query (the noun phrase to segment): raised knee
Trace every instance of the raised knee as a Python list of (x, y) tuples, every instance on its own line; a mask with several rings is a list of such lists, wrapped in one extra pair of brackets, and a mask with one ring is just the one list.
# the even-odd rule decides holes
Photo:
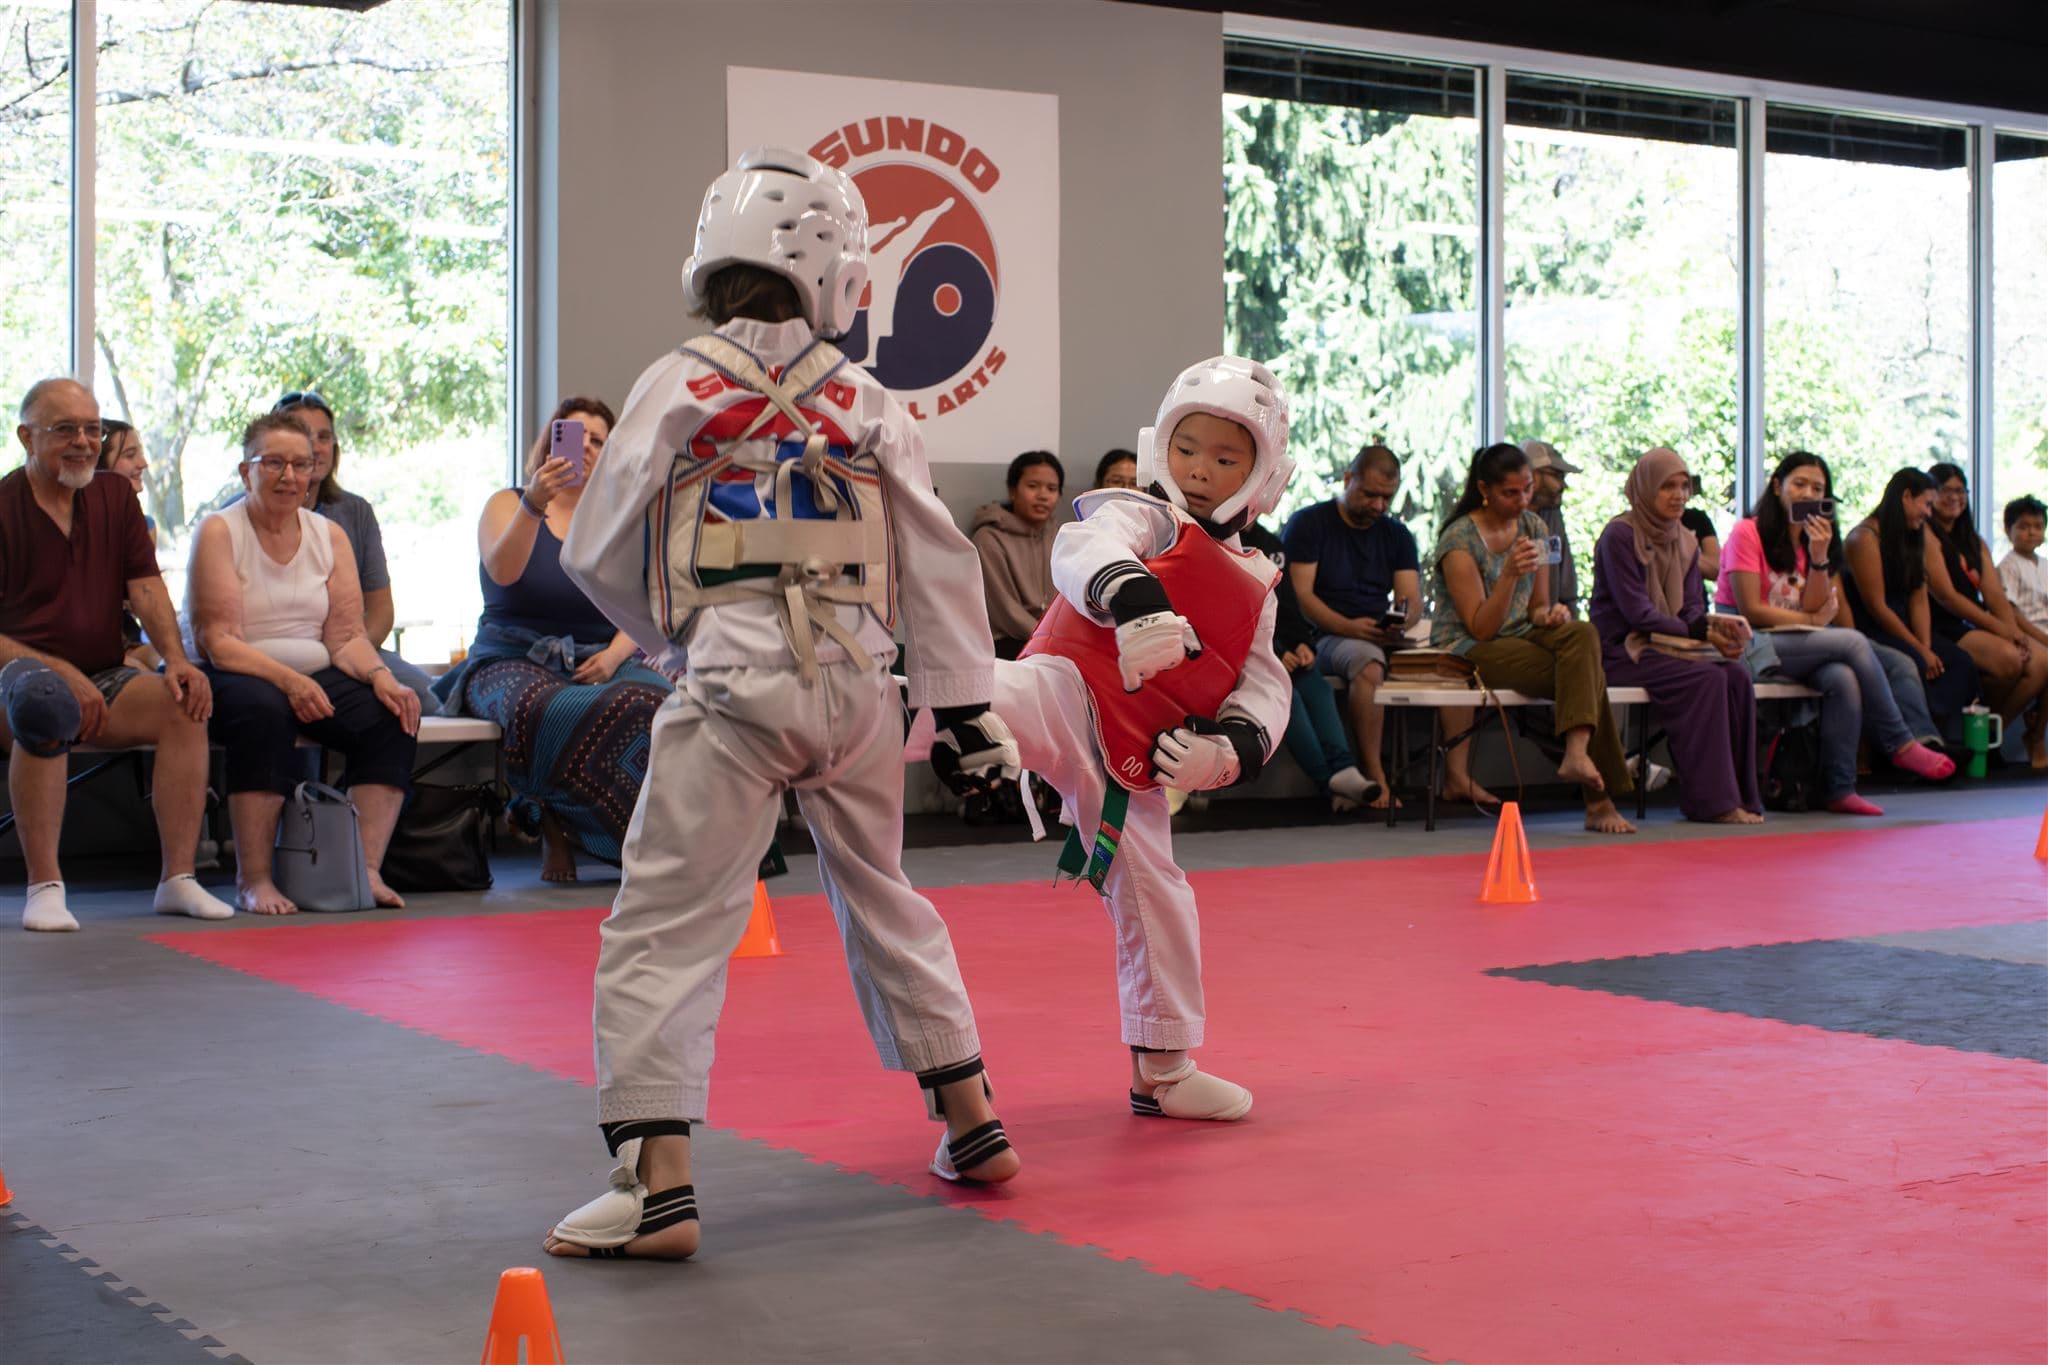
[(66, 679), (40, 660), (20, 658), (0, 669), (0, 699), (4, 699), (5, 719), (17, 745), (29, 755), (46, 758), (64, 754), (76, 743), (82, 726), (82, 710)]

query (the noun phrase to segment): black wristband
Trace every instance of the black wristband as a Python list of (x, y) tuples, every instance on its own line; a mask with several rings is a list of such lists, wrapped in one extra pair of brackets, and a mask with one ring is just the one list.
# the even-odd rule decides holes
[(1120, 625), (1147, 615), (1172, 611), (1172, 605), (1163, 586), (1157, 578), (1149, 573), (1137, 573), (1123, 580), (1106, 604), (1116, 624)]
[(1831, 573), (1833, 569), (1832, 561), (1823, 561), (1817, 562), (1809, 561), (1808, 568), (1809, 573), (1817, 572), (1825, 574)]
[(957, 732), (957, 728), (960, 724), (971, 721), (990, 710), (990, 703), (984, 702), (970, 705), (932, 708), (935, 724), (938, 729)]
[(1239, 773), (1233, 785), (1242, 785), (1256, 780), (1266, 760), (1265, 733), (1256, 723), (1243, 716), (1231, 716), (1218, 721), (1191, 716), (1184, 720), (1184, 727), (1193, 733), (1220, 736), (1231, 744), (1239, 762)]

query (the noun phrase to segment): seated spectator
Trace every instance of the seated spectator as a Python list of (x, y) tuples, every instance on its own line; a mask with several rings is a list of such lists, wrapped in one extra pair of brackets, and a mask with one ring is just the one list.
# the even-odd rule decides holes
[[(1848, 569), (1841, 582), (1850, 621), (1882, 651), (1888, 649), (1911, 659), (1933, 722), (1948, 725), (1979, 697), (1980, 684), (1975, 662), (1957, 643), (1934, 633), (1927, 591), (1927, 527), (1934, 499), (1934, 481), (1921, 471), (1908, 468), (1893, 474), (1876, 510), (1850, 531), (1844, 545)], [(1905, 689), (1895, 682), (1895, 696)]]
[[(206, 724), (214, 703), (209, 682), (187, 657), (142, 512), (127, 478), (97, 469), (102, 430), (97, 403), (87, 388), (71, 379), (46, 379), (31, 387), (20, 404), (17, 436), (28, 455), (24, 466), (0, 479), (0, 751), (7, 752), (9, 792), (27, 873), (24, 930), (75, 930), (58, 858), (71, 748), (88, 743), (102, 748), (156, 745), (151, 797), (160, 841), (161, 877), (153, 899), (156, 912), (208, 919), (228, 918), (234, 909), (199, 887), (193, 861), (202, 824), (209, 761)], [(164, 649), (165, 671), (149, 675), (123, 663), (121, 621), (124, 598)]]
[[(103, 431), (99, 468), (120, 474), (131, 483), (139, 502), (145, 495), (144, 472), (148, 465), (139, 433), (130, 423), (110, 418), (102, 418)], [(146, 640), (140, 624), (124, 604), (122, 619), (125, 664), (148, 672), (158, 671), (162, 664), (162, 657)], [(156, 523), (145, 511), (144, 518), (154, 547), (157, 539)]]
[(2048, 528), (2048, 506), (2033, 496), (2023, 496), (2008, 503), (2004, 510), (2004, 521), (2011, 548), (1998, 565), (2002, 586), (2017, 615), (2039, 630), (2048, 630), (2048, 567), (2038, 554)]
[(1794, 522), (1795, 506), (1833, 498), (1830, 470), (1819, 456), (1798, 450), (1782, 458), (1750, 517), (1736, 523), (1728, 538), (1715, 600), (1718, 606), (1738, 611), (1754, 628), (1770, 632), (1779, 667), (1786, 676), (1820, 691), (1821, 798), (1829, 810), (1844, 814), (1881, 815), (1883, 811), (1855, 793), (1859, 739), (1864, 735), (1899, 768), (1933, 781), (1952, 776), (1955, 764), (1919, 744), (1895, 702), (1885, 673), (1868, 638), (1837, 623), (1843, 602), (1837, 588), (1842, 566), (1833, 553), (1833, 521), (1816, 513)]
[(334, 415), (320, 393), (294, 390), (283, 395), (272, 411), (297, 415), (312, 433), (316, 466), (307, 490), (307, 508), (340, 524), (347, 534), (361, 585), (367, 638), (397, 680), (417, 695), (425, 709), (431, 711), (436, 704), (431, 688), (433, 679), (395, 652), (382, 648), (395, 622), (395, 606), (379, 523), (372, 505), (359, 495), (343, 490), (338, 481), (339, 446)]
[(1092, 489), (1115, 488), (1136, 489), (1136, 457), (1134, 452), (1126, 449), (1111, 449), (1102, 456), (1096, 468)]
[(256, 914), (291, 914), (298, 909), (272, 881), (272, 852), (282, 805), (301, 777), (294, 743), (303, 734), (346, 756), (343, 782), (357, 811), (371, 890), (379, 906), (404, 905), (381, 878), (381, 861), (411, 781), (420, 708), (418, 697), (396, 679), (366, 638), (353, 553), (343, 527), (306, 509), (305, 498), (316, 465), (311, 434), (297, 414), (272, 412), (253, 420), (245, 430), (240, 471), (247, 496), (202, 520), (194, 537), (188, 586), (188, 651), (203, 660), (216, 697), (211, 737), (226, 750), (226, 782), (238, 867), (238, 904)]
[(1043, 450), (1022, 453), (1010, 463), (1006, 478), (1009, 499), (984, 505), (974, 514), (970, 537), (980, 557), (983, 589), (997, 657), (1014, 660), (1056, 595), (1051, 574), (1051, 549), (1055, 514), (1064, 484), (1063, 467), (1054, 455)]
[(1574, 555), (1562, 506), (1570, 475), (1581, 472), (1581, 467), (1568, 462), (1552, 444), (1539, 440), (1531, 440), (1521, 443), (1534, 480), (1529, 506), (1542, 520), (1548, 535), (1558, 538), (1562, 553), (1559, 564), (1548, 566), (1551, 601), (1564, 607), (1568, 615), (1577, 618), (1581, 613)]
[(2044, 751), (2042, 723), (2048, 709), (2038, 704), (2048, 690), (2048, 636), (2020, 616), (2006, 599), (2002, 579), (1991, 561), (1989, 549), (1974, 526), (1964, 472), (1955, 464), (1941, 463), (1927, 471), (1937, 487), (1929, 524), (1927, 575), (1931, 629), (1937, 635), (1954, 640), (1976, 663), (1985, 699), (2009, 724), (2026, 713), (2025, 741), (2032, 767), (2048, 770), (2048, 751)]
[[(638, 798), (654, 714), (673, 689), (668, 678), (644, 665), (632, 640), (615, 629), (563, 572), (559, 556), (585, 488), (568, 459), (551, 458), (544, 434), (526, 455), (524, 486), (497, 491), (485, 505), (477, 528), (484, 607), (466, 661), (436, 684), (444, 714), (473, 714), (500, 724), (513, 796), (511, 817), (542, 840), (544, 880), (575, 881), (577, 851), (615, 866)], [(601, 458), (614, 419), (611, 409), (597, 398), (572, 397), (559, 404), (543, 431), (562, 419), (583, 421), (585, 470)]]
[(1439, 535), (1434, 551), (1432, 645), (1470, 658), (1486, 685), (1554, 699), (1553, 727), (1565, 746), (1559, 776), (1582, 787), (1589, 831), (1623, 834), (1635, 832), (1612, 798), (1633, 789), (1620, 737), (1608, 703), (1598, 640), (1590, 623), (1573, 621), (1563, 605), (1549, 600), (1551, 567), (1543, 562), (1548, 525), (1529, 507), (1536, 477), (1529, 455), (1510, 443), (1486, 446), (1473, 457), (1463, 493)]
[[(1375, 810), (1399, 803), (1389, 788), (1382, 757), (1384, 712), (1375, 696), (1386, 675), (1387, 653), (1401, 643), (1405, 626), (1381, 623), (1397, 603), (1407, 624), (1418, 622), (1423, 614), (1417, 546), (1411, 531), (1388, 512), (1400, 485), (1400, 459), (1384, 445), (1370, 444), (1361, 449), (1347, 468), (1340, 497), (1299, 509), (1282, 532), (1288, 574), (1302, 611), (1316, 631), (1317, 669), (1346, 680), (1346, 706), (1364, 774), (1379, 790), (1369, 803)], [(1468, 740), (1450, 751), (1444, 795), (1489, 809), (1498, 799), (1471, 780)], [(1452, 708), (1445, 711), (1445, 725), (1454, 732), (1470, 728), (1471, 708)]]
[(1293, 691), (1286, 743), (1295, 760), (1337, 812), (1352, 810), (1378, 793), (1373, 783), (1359, 770), (1352, 755), (1334, 693), (1315, 660), (1314, 629), (1302, 613), (1292, 583), (1287, 576), (1284, 549), (1279, 537), (1259, 522), (1251, 522), (1239, 534), (1243, 545), (1267, 555), (1282, 571), (1276, 587), (1277, 608), (1272, 646), (1290, 677)]
[[(1702, 579), (1706, 581), (1717, 581), (1720, 573), (1721, 545), (1714, 522), (1706, 511), (1687, 505), (1681, 516), (1682, 526), (1694, 534), (1698, 544)], [(1703, 484), (1697, 476), (1692, 476), (1690, 496), (1696, 497), (1703, 491)]]
[[(1641, 456), (1625, 485), (1629, 509), (1609, 522), (1594, 548), (1595, 581), (1588, 615), (1602, 642), (1604, 666), (1611, 684), (1644, 687), (1662, 719), (1677, 770), (1681, 810), (1688, 820), (1737, 824), (1762, 823), (1762, 802), (1756, 774), (1756, 724), (1754, 686), (1739, 658), (1750, 633), (1745, 621), (1707, 612), (1695, 535), (1680, 520), (1693, 483), (1681, 456), (1661, 446)], [(1655, 634), (1706, 641), (1723, 656), (1719, 659), (1682, 658), (1660, 651), (1648, 638)]]

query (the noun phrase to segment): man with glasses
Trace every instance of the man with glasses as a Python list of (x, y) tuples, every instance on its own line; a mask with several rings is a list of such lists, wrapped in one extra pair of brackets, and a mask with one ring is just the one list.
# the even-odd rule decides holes
[(1400, 640), (1404, 626), (1390, 622), (1395, 611), (1411, 624), (1422, 616), (1418, 551), (1414, 534), (1388, 511), (1400, 484), (1400, 460), (1384, 445), (1366, 444), (1346, 470), (1341, 496), (1299, 510), (1288, 522), (1282, 535), (1289, 577), (1301, 609), (1317, 632), (1314, 646), (1318, 668), (1346, 680), (1346, 706), (1360, 750), (1359, 765), (1380, 790), (1374, 807), (1392, 800), (1381, 756), (1383, 710), (1376, 702), (1377, 687), (1385, 678), (1388, 652)]
[[(209, 683), (184, 653), (178, 623), (133, 486), (121, 474), (97, 470), (102, 427), (94, 395), (74, 380), (59, 378), (37, 382), (22, 400), (17, 435), (28, 456), (24, 467), (0, 479), (0, 747), (8, 751), (9, 793), (27, 866), (26, 930), (75, 930), (57, 858), (71, 748), (85, 742), (104, 749), (155, 744), (153, 799), (162, 853), (162, 877), (153, 902), (157, 912), (220, 920), (234, 909), (201, 888), (193, 875), (208, 768)], [(124, 600), (166, 662), (162, 674), (146, 674), (123, 664), (122, 607)]]

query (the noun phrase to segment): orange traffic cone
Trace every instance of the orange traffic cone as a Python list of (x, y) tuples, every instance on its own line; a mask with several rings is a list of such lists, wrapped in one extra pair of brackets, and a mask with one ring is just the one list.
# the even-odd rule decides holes
[(540, 1365), (563, 1365), (562, 1347), (543, 1278), (539, 1269), (520, 1267), (502, 1271), (480, 1365)]
[(1540, 900), (1533, 882), (1531, 859), (1517, 801), (1506, 801), (1502, 805), (1480, 899), (1483, 903), (1506, 904), (1526, 904)]
[(2044, 809), (2043, 823), (2035, 851), (2035, 857), (2040, 860), (2048, 861), (2048, 809)]
[(12, 1192), (6, 1185), (4, 1173), (0, 1173), (0, 1206), (5, 1206), (11, 1203), (12, 1197)]
[(771, 957), (784, 955), (777, 933), (765, 884), (757, 880), (750, 920), (742, 940), (732, 955), (736, 958)]

